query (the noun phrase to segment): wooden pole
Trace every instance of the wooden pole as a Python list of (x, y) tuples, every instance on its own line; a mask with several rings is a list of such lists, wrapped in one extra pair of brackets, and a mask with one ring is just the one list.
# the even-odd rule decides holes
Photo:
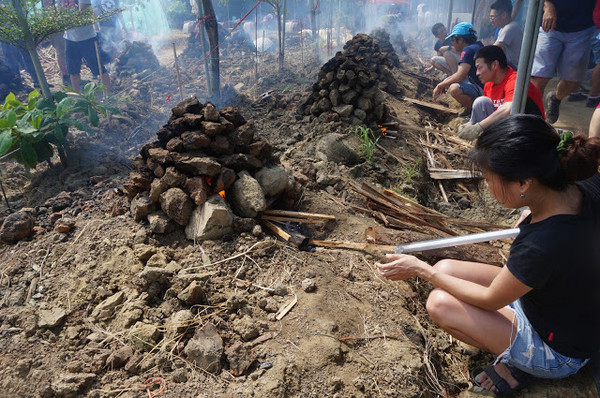
[(255, 78), (257, 85), (257, 91), (256, 95), (258, 96), (258, 7), (255, 11)]
[(175, 66), (176, 70), (178, 85), (180, 96), (180, 100), (183, 100), (183, 93), (179, 67), (177, 59), (176, 46), (175, 42), (172, 43), (173, 49)]
[[(101, 61), (99, 47), (97, 39), (94, 43), (97, 60), (98, 65), (99, 73), (98, 77), (100, 81), (101, 84), (102, 82), (102, 73), (103, 75), (102, 68), (102, 63)], [(105, 96), (107, 95), (106, 90), (103, 90), (103, 95)]]

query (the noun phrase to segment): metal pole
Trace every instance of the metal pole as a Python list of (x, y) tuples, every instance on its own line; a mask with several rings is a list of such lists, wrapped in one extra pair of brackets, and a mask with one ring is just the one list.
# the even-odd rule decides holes
[(519, 233), (519, 228), (508, 229), (488, 232), (471, 234), (462, 236), (457, 236), (445, 238), (429, 240), (397, 245), (394, 252), (398, 254), (425, 251), (436, 249), (456, 246), (461, 245), (478, 243), (501, 239), (511, 238), (516, 237)]
[(522, 43), (522, 47), (519, 59), (517, 77), (511, 110), (511, 114), (524, 113), (528, 92), (528, 88), (531, 72), (538, 36), (539, 27), (543, 12), (544, 0), (531, 0), (526, 18), (524, 34)]
[(448, 31), (451, 31), (451, 27), (453, 14), (453, 10), (454, 0), (449, 0), (448, 10), (447, 27)]

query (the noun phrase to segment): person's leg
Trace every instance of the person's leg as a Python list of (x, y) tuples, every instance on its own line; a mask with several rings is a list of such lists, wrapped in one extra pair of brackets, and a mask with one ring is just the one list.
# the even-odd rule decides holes
[(594, 31), (593, 27), (581, 31), (570, 33), (560, 33), (557, 37), (563, 42), (563, 50), (559, 58), (558, 67), (557, 67), (560, 80), (556, 92), (550, 92), (546, 97), (546, 118), (549, 123), (553, 123), (558, 120), (560, 112), (560, 104), (563, 98), (567, 96), (572, 92), (577, 89), (588, 64), (590, 52), (590, 40)]
[(452, 74), (451, 70), (444, 57), (440, 56), (435, 56), (431, 58), (431, 65), (436, 69), (441, 71), (445, 74), (447, 75), (451, 75)]
[(106, 87), (107, 91), (111, 91), (111, 82), (110, 78), (106, 72), (104, 65), (101, 65), (103, 71), (100, 71), (98, 62), (98, 58), (96, 55), (95, 39), (89, 39), (82, 43), (83, 58), (94, 76), (100, 76), (100, 79)]
[(531, 75), (531, 81), (536, 87), (543, 97), (546, 85), (555, 74), (560, 56), (563, 50), (563, 46), (562, 37), (560, 32), (545, 32), (540, 28), (536, 47), (534, 60)]
[(55, 50), (57, 63), (59, 67), (60, 72), (63, 79), (63, 84), (65, 84), (69, 74), (68, 74), (65, 56), (65, 41), (61, 34), (58, 33), (51, 36), (51, 43)]
[(475, 99), (473, 103), (470, 121), (472, 124), (480, 122), (492, 114), (495, 110), (494, 105), (491, 99), (484, 96), (480, 96)]
[(76, 91), (80, 91), (80, 85), (81, 79), (80, 75), (81, 65), (81, 54), (80, 54), (78, 42), (74, 42), (69, 40), (65, 40), (65, 55), (67, 70), (70, 77), (71, 83), (71, 87)]
[(474, 84), (470, 83), (454, 83), (448, 88), (448, 93), (464, 107), (470, 111), (472, 107), (474, 99), (478, 97), (482, 94), (482, 89), (478, 86)]
[(600, 137), (600, 108), (597, 108), (594, 112), (592, 117), (591, 120), (589, 128), (589, 137)]
[(450, 49), (444, 53), (444, 58), (451, 72), (450, 74), (456, 73), (458, 69), (458, 61), (460, 57), (460, 56), (457, 52), (452, 49)]
[[(503, 308), (497, 311), (488, 311), (465, 303), (443, 290), (436, 288), (431, 292), (426, 305), (428, 312), (433, 320), (447, 332), (456, 338), (464, 342), (497, 355), (502, 353), (510, 346), (512, 336), (517, 326), (512, 323), (515, 319), (513, 311), (507, 308)], [(501, 268), (487, 264), (461, 261), (457, 260), (443, 260), (434, 265), (436, 270), (456, 277), (486, 286), (490, 285), (492, 281), (501, 270)], [(501, 363), (494, 366), (494, 370), (513, 388), (519, 384), (505, 365)], [(477, 377), (481, 386), (488, 390), (497, 391), (492, 382), (483, 371)]]

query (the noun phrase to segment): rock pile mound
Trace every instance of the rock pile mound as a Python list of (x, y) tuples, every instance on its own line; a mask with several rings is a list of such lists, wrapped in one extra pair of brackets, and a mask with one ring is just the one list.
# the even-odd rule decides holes
[(272, 146), (258, 135), (252, 121), (247, 122), (241, 114), (233, 107), (224, 108), (219, 112), (212, 103), (201, 104), (196, 98), (188, 98), (174, 107), (169, 122), (157, 132), (158, 140), (143, 146), (138, 157), (134, 158), (134, 169), (124, 190), (131, 200), (131, 213), (136, 220), (147, 220), (154, 233), (169, 233), (178, 228), (185, 228), (186, 237), (191, 240), (218, 239), (233, 232), (250, 231), (256, 226), (254, 219), (259, 213), (275, 202), (278, 207), (290, 207), (300, 196), (300, 187), (283, 167), (276, 164), (276, 159), (272, 155)]
[[(387, 57), (391, 62), (393, 66), (398, 68), (401, 66), (399, 58), (390, 40), (390, 35), (386, 30), (382, 29), (376, 29), (370, 34), (378, 43), (381, 50)], [(406, 52), (405, 46), (403, 51)]]
[(382, 51), (376, 40), (365, 34), (358, 34), (345, 44), (343, 52), (339, 52), (322, 67), (318, 75), (318, 81), (313, 85), (311, 94), (303, 103), (299, 110), (304, 114), (317, 116), (334, 113), (354, 124), (382, 121), (389, 111), (384, 104), (384, 95), (381, 89), (392, 92), (396, 92), (398, 87), (390, 71), (394, 64), (387, 53)]
[(128, 42), (130, 41), (125, 41), (124, 49), (119, 53), (114, 62), (115, 72), (120, 76), (125, 75), (130, 76), (144, 72), (148, 74), (156, 70), (161, 66), (150, 44), (140, 41)]

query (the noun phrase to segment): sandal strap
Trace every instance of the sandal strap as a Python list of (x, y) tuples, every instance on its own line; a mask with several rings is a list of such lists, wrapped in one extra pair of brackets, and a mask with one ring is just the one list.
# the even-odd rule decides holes
[(507, 381), (500, 376), (494, 369), (493, 365), (484, 366), (484, 370), (486, 374), (492, 381), (497, 390), (499, 395), (507, 395), (511, 394), (517, 390), (511, 388)]

